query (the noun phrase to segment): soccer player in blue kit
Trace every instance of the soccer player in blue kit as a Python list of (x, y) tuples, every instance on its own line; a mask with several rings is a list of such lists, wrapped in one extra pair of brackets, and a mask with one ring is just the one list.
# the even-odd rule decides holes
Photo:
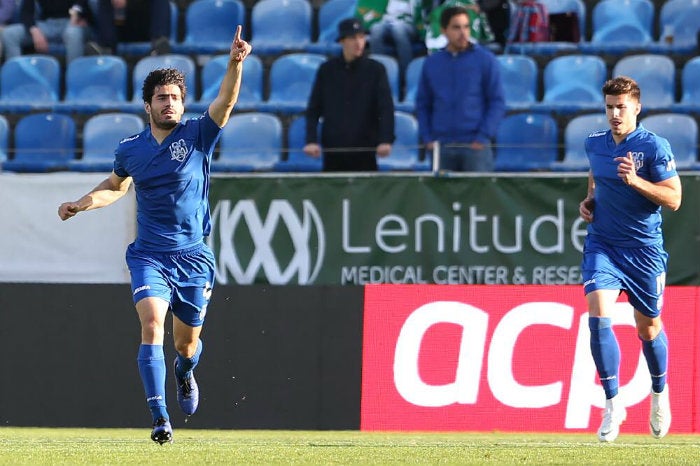
[(668, 141), (637, 124), (637, 117), (641, 110), (641, 92), (636, 82), (628, 77), (620, 76), (606, 82), (602, 89), (610, 130), (592, 133), (584, 142), (590, 165), (587, 196), (579, 205), (580, 216), (589, 223), (583, 252), (582, 273), (589, 314), (590, 342), (591, 351), (606, 398), (602, 422), (597, 434), (601, 442), (612, 442), (618, 437), (621, 423), (626, 419), (626, 409), (618, 397), (620, 349), (613, 330), (610, 316), (620, 293), (624, 289), (633, 308), (637, 331), (651, 377), (650, 431), (656, 439), (668, 434), (671, 421), (669, 394), (666, 378), (668, 361), (667, 340), (660, 316), (662, 308), (668, 256), (663, 247), (661, 208), (679, 210), (682, 194), (681, 184)]
[(62, 220), (69, 219), (79, 212), (104, 207), (116, 201), (126, 193), (133, 180), (137, 204), (137, 236), (126, 252), (126, 259), (130, 272), (133, 299), (141, 325), (141, 341), (137, 361), (147, 400), (153, 418), (152, 440), (160, 444), (171, 442), (173, 434), (166, 406), (165, 384), (166, 370), (163, 347), (165, 318), (169, 309), (173, 311), (173, 338), (177, 355), (173, 366), (178, 390), (177, 399), (185, 415), (192, 415), (198, 407), (199, 391), (193, 373), (202, 352), (201, 331), (214, 281), (214, 256), (203, 240), (210, 232), (210, 211), (208, 200), (210, 163), (214, 148), (238, 98), (244, 59), (251, 53), (251, 46), (241, 38), (241, 26), (237, 26), (230, 50), (228, 66), (217, 96), (201, 117), (182, 122), (186, 89), (183, 73), (173, 69), (155, 69), (145, 78), (142, 90), (145, 110), (150, 123), (144, 131), (121, 141), (116, 149), (113, 173), (78, 201), (62, 203), (58, 212)]

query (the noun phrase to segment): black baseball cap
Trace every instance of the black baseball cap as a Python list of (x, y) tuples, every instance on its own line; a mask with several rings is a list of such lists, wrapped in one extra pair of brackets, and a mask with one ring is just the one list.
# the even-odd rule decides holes
[(338, 25), (338, 33), (337, 42), (347, 37), (362, 33), (362, 34), (366, 34), (366, 31), (359, 20), (355, 18), (348, 18), (341, 21)]

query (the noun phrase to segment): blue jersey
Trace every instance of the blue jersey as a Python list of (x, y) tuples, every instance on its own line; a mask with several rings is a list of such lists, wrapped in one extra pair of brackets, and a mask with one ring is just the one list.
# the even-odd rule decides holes
[(115, 152), (114, 173), (121, 177), (132, 177), (135, 187), (137, 203), (137, 237), (134, 245), (137, 250), (159, 252), (181, 251), (199, 244), (210, 231), (210, 215), (208, 199), (210, 163), (214, 147), (220, 136), (221, 130), (206, 112), (202, 117), (181, 122), (159, 145), (152, 135), (149, 127), (139, 134), (122, 140)]
[(652, 202), (627, 185), (617, 175), (617, 163), (613, 158), (626, 156), (628, 152), (632, 152), (638, 176), (654, 184), (677, 175), (674, 159), (668, 140), (646, 130), (641, 124), (618, 145), (615, 144), (610, 130), (591, 134), (585, 141), (585, 147), (595, 185), (593, 220), (588, 227), (588, 234), (596, 236), (598, 240), (610, 245), (622, 247), (636, 247), (663, 243), (661, 227), (661, 207)]

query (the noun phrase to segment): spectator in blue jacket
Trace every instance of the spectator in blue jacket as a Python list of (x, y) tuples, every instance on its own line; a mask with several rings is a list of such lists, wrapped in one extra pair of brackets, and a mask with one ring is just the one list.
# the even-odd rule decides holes
[(421, 138), (428, 151), (432, 151), (436, 142), (440, 143), (440, 170), (465, 171), (493, 171), (493, 151), (491, 145), (506, 109), (499, 65), (492, 52), (471, 40), (468, 12), (462, 6), (447, 7), (441, 15), (440, 24), (448, 43), (445, 48), (430, 55), (425, 60), (416, 97), (416, 111), (420, 127)]

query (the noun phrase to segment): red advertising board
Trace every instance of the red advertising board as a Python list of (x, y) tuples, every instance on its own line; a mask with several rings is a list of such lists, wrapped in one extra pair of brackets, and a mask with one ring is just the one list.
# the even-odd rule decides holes
[[(512, 431), (569, 432), (595, 431), (599, 426), (604, 397), (590, 353), (587, 308), (580, 286), (372, 285), (365, 288), (361, 430), (422, 431)], [(669, 341), (669, 385), (673, 416), (672, 433), (700, 433), (698, 370), (700, 287), (670, 287), (666, 290), (663, 318)], [(632, 308), (622, 295), (613, 318), (614, 328), (621, 347), (620, 396), (629, 409), (622, 433), (648, 433), (650, 377), (634, 327)]]

